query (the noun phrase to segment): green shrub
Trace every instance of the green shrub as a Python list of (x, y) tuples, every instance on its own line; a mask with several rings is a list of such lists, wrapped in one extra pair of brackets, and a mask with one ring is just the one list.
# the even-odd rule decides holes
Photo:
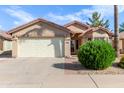
[(81, 45), (78, 51), (78, 58), (81, 64), (87, 68), (92, 69), (98, 70), (100, 69), (104, 69), (112, 65), (112, 63), (115, 59), (115, 51), (109, 43), (105, 41), (101, 40), (95, 40), (93, 41), (89, 41), (83, 45)]
[(123, 56), (120, 60), (119, 65), (118, 63), (119, 67), (124, 68), (124, 58)]

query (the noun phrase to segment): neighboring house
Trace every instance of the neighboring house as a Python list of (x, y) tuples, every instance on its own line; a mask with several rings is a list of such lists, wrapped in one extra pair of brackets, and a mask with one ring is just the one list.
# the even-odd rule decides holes
[(123, 53), (124, 55), (124, 32), (120, 32), (119, 35), (120, 40), (119, 41), (120, 53)]
[(102, 27), (91, 27), (88, 25), (81, 23), (77, 21), (74, 21), (70, 23), (65, 25), (64, 27), (65, 27), (71, 30), (73, 32), (70, 34), (71, 38), (71, 54), (76, 54), (77, 50), (78, 50), (80, 45), (85, 43), (86, 42), (90, 40), (98, 39), (99, 41), (99, 39), (108, 41), (108, 42), (112, 43), (112, 41), (113, 33), (107, 29)]
[(109, 42), (112, 42), (112, 36), (113, 36), (112, 32), (105, 28), (101, 27), (96, 27), (98, 28), (91, 27), (88, 25), (81, 23), (77, 21), (74, 21), (63, 26), (61, 26), (52, 22), (42, 19), (38, 18), (40, 19), (37, 19), (28, 23), (13, 29), (8, 32), (12, 37), (12, 56), (15, 57), (69, 57), (73, 54), (77, 54), (76, 53), (79, 48), (81, 44), (83, 44), (89, 40), (99, 39), (106, 40)]
[(11, 35), (8, 34), (4, 31), (0, 30), (0, 52), (9, 51), (13, 50), (12, 49), (12, 41), (11, 43), (12, 39)]

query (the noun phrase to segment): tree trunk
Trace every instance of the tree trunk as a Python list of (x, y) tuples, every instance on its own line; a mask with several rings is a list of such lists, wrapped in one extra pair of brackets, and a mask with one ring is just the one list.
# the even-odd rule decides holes
[(118, 6), (116, 5), (114, 5), (114, 37), (115, 45), (116, 57), (119, 57), (120, 52), (119, 49), (119, 33), (118, 20)]

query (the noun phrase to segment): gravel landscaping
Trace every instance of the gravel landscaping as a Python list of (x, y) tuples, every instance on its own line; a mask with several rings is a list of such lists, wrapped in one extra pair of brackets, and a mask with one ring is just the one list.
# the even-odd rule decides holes
[[(124, 69), (123, 69), (119, 67), (118, 68), (117, 59), (116, 62), (114, 62), (112, 66), (104, 70), (95, 70), (87, 69), (84, 67), (79, 63), (77, 58), (76, 57), (72, 58), (66, 59), (66, 61), (64, 65), (65, 73), (68, 74), (124, 74)], [(58, 67), (62, 69), (60, 66), (60, 64), (58, 64), (59, 66)]]

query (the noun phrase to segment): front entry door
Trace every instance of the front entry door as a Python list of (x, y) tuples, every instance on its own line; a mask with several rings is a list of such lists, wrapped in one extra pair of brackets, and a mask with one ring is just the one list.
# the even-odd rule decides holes
[(78, 40), (71, 40), (71, 54), (76, 54), (78, 50), (79, 47)]

